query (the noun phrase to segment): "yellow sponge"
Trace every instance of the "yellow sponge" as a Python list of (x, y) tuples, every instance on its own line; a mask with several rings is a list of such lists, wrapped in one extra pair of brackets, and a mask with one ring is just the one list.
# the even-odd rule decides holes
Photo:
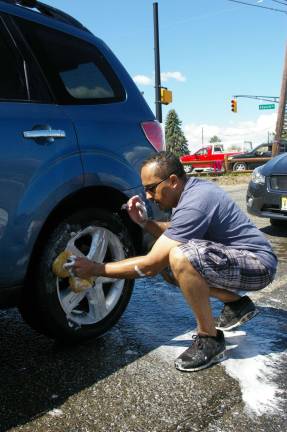
[(89, 279), (82, 279), (78, 277), (71, 276), (68, 269), (64, 268), (64, 265), (72, 254), (69, 250), (65, 250), (59, 254), (54, 261), (52, 265), (52, 270), (54, 274), (60, 278), (69, 278), (69, 286), (72, 291), (76, 293), (79, 293), (88, 289), (92, 287), (94, 282), (93, 278)]
[(52, 270), (55, 275), (61, 278), (66, 278), (70, 276), (68, 269), (66, 269), (62, 266), (67, 262), (68, 258), (73, 254), (70, 251), (66, 250), (65, 250), (64, 251), (60, 253), (54, 261), (52, 265)]
[(70, 289), (74, 292), (77, 293), (79, 293), (86, 290), (91, 288), (93, 285), (93, 279), (82, 279), (78, 277), (70, 277), (69, 280)]

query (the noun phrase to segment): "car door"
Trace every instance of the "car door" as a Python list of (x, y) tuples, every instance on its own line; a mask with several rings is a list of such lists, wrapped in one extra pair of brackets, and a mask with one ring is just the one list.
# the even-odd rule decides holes
[[(47, 88), (32, 64), (32, 59), (23, 56), (23, 51), (20, 47), (16, 32), (12, 35), (8, 16), (4, 14), (0, 16), (0, 57), (6, 60), (1, 63), (0, 76), (0, 226), (0, 285), (10, 285), (20, 281), (24, 274), (25, 263), (27, 264), (32, 247), (36, 232), (47, 217), (48, 207), (44, 205), (47, 199), (56, 201), (57, 196), (51, 192), (54, 184), (57, 191), (59, 184), (64, 183), (67, 175), (61, 168), (60, 161), (78, 153), (77, 140), (72, 122), (66, 117), (58, 106), (54, 104)], [(72, 157), (78, 173), (82, 172), (80, 157)], [(42, 206), (42, 214), (36, 212)], [(77, 181), (81, 184), (82, 180), (80, 176)]]
[(201, 149), (195, 153), (195, 160), (202, 161), (202, 163), (196, 163), (194, 167), (197, 168), (203, 168), (207, 167), (206, 163), (205, 162), (207, 159), (208, 161), (210, 156), (208, 153), (208, 148), (203, 148)]
[(262, 158), (271, 157), (272, 153), (270, 150), (270, 146), (267, 144), (262, 144), (256, 148), (254, 152), (254, 156), (255, 158), (259, 158), (258, 162), (252, 162), (250, 165), (250, 169), (253, 169), (262, 165), (267, 161), (263, 160), (260, 160), (261, 157)]
[(125, 192), (141, 184), (138, 173), (140, 168), (141, 161), (151, 155), (153, 150), (145, 137), (141, 125), (143, 121), (153, 120), (153, 116), (131, 79), (115, 57), (104, 43), (86, 31), (79, 32), (73, 28), (48, 28), (42, 23), (29, 23), (18, 18), (17, 24), (27, 40), (48, 80), (52, 85), (52, 89), (58, 103), (74, 123), (82, 156), (86, 185), (108, 187)]

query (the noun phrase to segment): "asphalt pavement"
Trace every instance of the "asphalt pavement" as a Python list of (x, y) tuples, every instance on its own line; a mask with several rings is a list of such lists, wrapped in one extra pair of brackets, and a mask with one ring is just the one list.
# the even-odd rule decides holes
[[(49, 339), (36, 333), (24, 323), (16, 309), (0, 311), (0, 338), (1, 342), (0, 363), (0, 431), (53, 432), (161, 432), (185, 431), (226, 432), (287, 431), (287, 338), (287, 279), (286, 275), (287, 247), (286, 242), (287, 230), (270, 227), (268, 219), (252, 218), (272, 243), (279, 258), (279, 269), (275, 280), (268, 288), (251, 295), (261, 312), (258, 316), (235, 331), (225, 333), (227, 344), (227, 359), (220, 364), (196, 373), (183, 373), (176, 370), (173, 364), (175, 358), (190, 345), (195, 327), (195, 321), (178, 288), (168, 284), (159, 277), (137, 280), (131, 301), (123, 316), (115, 327), (103, 337), (74, 346), (61, 346)], [(224, 187), (245, 212), (246, 184)], [(220, 304), (214, 301), (213, 306), (216, 315), (220, 309)]]

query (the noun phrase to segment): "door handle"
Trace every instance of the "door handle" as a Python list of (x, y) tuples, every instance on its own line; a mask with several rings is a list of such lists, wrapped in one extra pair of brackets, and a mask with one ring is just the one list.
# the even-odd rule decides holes
[(24, 138), (31, 139), (48, 139), (52, 141), (56, 138), (63, 138), (67, 137), (65, 131), (61, 130), (47, 129), (33, 129), (35, 130), (24, 131), (23, 134)]

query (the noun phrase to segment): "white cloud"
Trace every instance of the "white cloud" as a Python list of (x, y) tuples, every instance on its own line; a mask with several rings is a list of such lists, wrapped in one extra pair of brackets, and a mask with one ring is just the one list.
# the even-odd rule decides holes
[(195, 151), (202, 146), (202, 133), (203, 135), (203, 142), (205, 146), (213, 135), (217, 135), (221, 139), (223, 144), (227, 147), (233, 144), (243, 146), (245, 141), (251, 141), (253, 146), (254, 147), (268, 140), (268, 132), (273, 133), (275, 130), (277, 113), (273, 113), (271, 114), (265, 114), (261, 115), (254, 121), (248, 121), (235, 123), (231, 126), (221, 126), (206, 124), (193, 124), (193, 123), (184, 125), (184, 132), (189, 144), (190, 151)]
[(144, 75), (137, 75), (133, 77), (134, 82), (139, 85), (146, 85), (146, 86), (154, 84), (152, 78), (149, 77)]
[(162, 72), (161, 74), (161, 78), (162, 82), (166, 82), (170, 80), (168, 79), (174, 79), (177, 81), (184, 82), (186, 81), (186, 77), (180, 72), (178, 71), (174, 71), (176, 72)]
[[(161, 81), (163, 82), (167, 82), (171, 79), (173, 79), (180, 82), (184, 82), (186, 81), (186, 77), (180, 72), (178, 71), (174, 71), (176, 72), (162, 72), (161, 75)], [(140, 74), (133, 77), (134, 82), (138, 85), (140, 85), (149, 86), (154, 85), (154, 77), (150, 77), (145, 75), (140, 75)]]

